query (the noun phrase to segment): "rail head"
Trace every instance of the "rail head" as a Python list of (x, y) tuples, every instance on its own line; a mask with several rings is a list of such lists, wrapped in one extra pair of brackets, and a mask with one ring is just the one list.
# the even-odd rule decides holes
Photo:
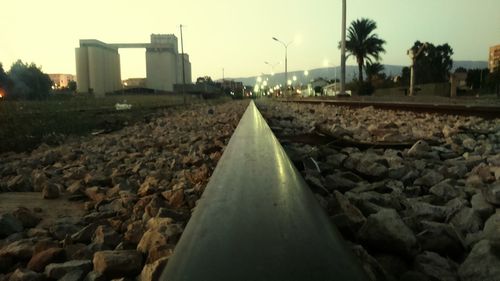
[(252, 101), (245, 112), (213, 174), (208, 185), (160, 279), (172, 281), (185, 280), (250, 280), (254, 281), (263, 280), (350, 280), (368, 280), (360, 265), (314, 197), (299, 173), (288, 158), (280, 144)]
[(358, 108), (372, 106), (377, 109), (388, 110), (408, 111), (428, 113), (449, 114), (467, 116), (476, 116), (488, 119), (494, 119), (500, 116), (500, 105), (470, 104), (457, 104), (435, 103), (409, 102), (400, 101), (396, 102), (380, 101), (370, 101), (348, 100), (350, 99), (342, 100), (314, 99), (304, 98), (306, 99), (283, 99), (279, 101), (283, 102), (317, 104), (333, 105), (338, 106), (344, 106)]

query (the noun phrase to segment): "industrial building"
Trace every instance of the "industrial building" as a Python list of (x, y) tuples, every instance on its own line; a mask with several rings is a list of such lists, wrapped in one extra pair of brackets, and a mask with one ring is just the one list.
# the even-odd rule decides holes
[(179, 83), (183, 83), (182, 70), (182, 59), (184, 59), (185, 79), (186, 83), (191, 83), (191, 66), (188, 54), (179, 54), (178, 49), (178, 41), (176, 36), (172, 34), (151, 34), (151, 43), (130, 43), (108, 44), (94, 39), (88, 40), (80, 40), (80, 47), (75, 49), (77, 79), (78, 83), (77, 88), (77, 92), (82, 93), (94, 93), (97, 97), (122, 89), (122, 84), (120, 70), (120, 56), (118, 52), (118, 48), (142, 48), (146, 49), (146, 87), (152, 89), (162, 91), (173, 91), (173, 85)]
[(489, 57), (489, 61), (488, 65), (490, 72), (493, 72), (496, 67), (500, 67), (500, 45), (498, 45), (490, 47)]

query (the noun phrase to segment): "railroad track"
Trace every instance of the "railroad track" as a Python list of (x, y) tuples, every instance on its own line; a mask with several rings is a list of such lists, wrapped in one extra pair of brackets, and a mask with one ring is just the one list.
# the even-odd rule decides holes
[(370, 106), (379, 109), (391, 110), (408, 111), (427, 113), (435, 113), (466, 116), (475, 116), (482, 117), (486, 119), (500, 118), (500, 106), (496, 105), (471, 105), (449, 104), (436, 103), (392, 102), (374, 102), (364, 101), (342, 100), (331, 100), (309, 99), (286, 99), (280, 101), (285, 102), (304, 103), (315, 104), (321, 104), (343, 106), (358, 108)]
[(363, 270), (342, 238), (314, 197), (304, 180), (291, 162), (252, 100), (251, 101), (215, 170), (200, 201), (195, 210), (162, 275), (161, 280), (294, 280), (368, 280)]

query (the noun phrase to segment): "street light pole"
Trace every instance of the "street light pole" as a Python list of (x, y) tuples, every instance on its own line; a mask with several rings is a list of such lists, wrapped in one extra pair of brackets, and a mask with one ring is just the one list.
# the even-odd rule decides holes
[(186, 105), (186, 101), (185, 86), (185, 70), (184, 53), (183, 44), (183, 40), (182, 23), (180, 26), (181, 44), (181, 51), (182, 73), (183, 84), (182, 88), (182, 92), (184, 105)]
[(264, 63), (269, 66), (271, 67), (271, 76), (274, 76), (274, 68), (281, 63), (277, 62), (278, 63), (272, 63), (265, 61)]
[(288, 92), (288, 84), (287, 67), (287, 49), (289, 45), (293, 43), (293, 41), (288, 42), (287, 44), (282, 41), (281, 41), (275, 37), (272, 38), (272, 39), (280, 43), (284, 46), (285, 50), (285, 88), (287, 91), (285, 92)]
[(346, 66), (346, 49), (345, 51), (346, 45), (346, 0), (342, 0), (342, 20), (341, 51), (341, 85), (340, 94), (343, 95), (345, 94)]

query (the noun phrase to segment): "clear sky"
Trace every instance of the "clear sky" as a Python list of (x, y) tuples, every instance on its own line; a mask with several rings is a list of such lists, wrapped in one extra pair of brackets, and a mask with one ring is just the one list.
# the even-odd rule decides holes
[[(323, 67), (326, 60), (330, 66), (338, 66), (340, 54), (337, 46), (340, 39), (341, 9), (341, 0), (242, 0), (238, 1), (222, 0), (207, 1), (195, 0), (89, 0), (83, 1), (63, 0), (2, 0), (0, 5), (1, 13), (0, 42), (0, 60), (6, 69), (17, 59), (41, 65), (45, 73), (76, 73), (74, 48), (78, 46), (80, 39), (96, 39), (109, 43), (147, 43), (151, 33), (175, 33), (179, 38), (179, 24), (184, 24), (184, 49), (191, 57), (193, 78), (207, 74), (216, 79), (221, 78), (224, 67), (226, 77), (252, 76), (271, 72), (271, 68), (263, 62), (280, 63), (274, 71), (283, 71), (284, 48), (270, 38), (274, 36), (284, 41), (296, 40), (289, 48), (289, 71)], [(487, 60), (489, 46), (500, 44), (500, 0), (421, 0), (417, 1), (401, 0), (348, 0), (347, 22), (363, 17), (375, 20), (378, 24), (377, 34), (388, 42), (382, 63), (404, 65), (410, 63), (405, 53), (415, 40), (427, 41), (434, 44), (449, 43), (455, 51), (454, 60)], [(121, 50), (122, 78), (145, 77), (145, 51), (140, 49)], [(355, 64), (354, 60), (350, 59), (347, 64)]]

